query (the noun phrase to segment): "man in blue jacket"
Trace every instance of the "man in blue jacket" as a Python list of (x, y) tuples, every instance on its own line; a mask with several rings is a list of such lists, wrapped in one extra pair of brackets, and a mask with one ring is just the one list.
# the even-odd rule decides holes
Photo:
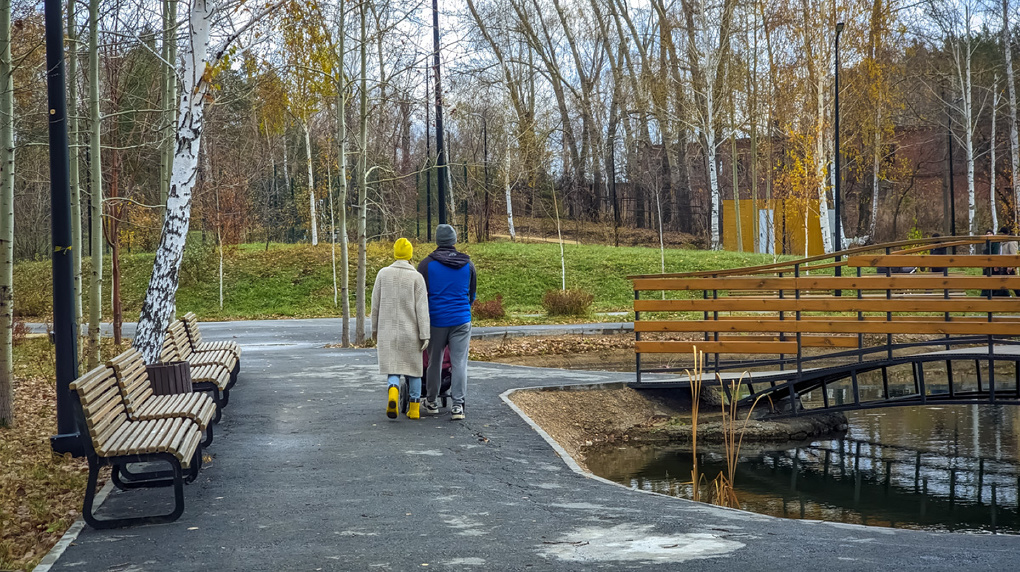
[(452, 420), (465, 419), (464, 407), (467, 380), (466, 371), (471, 330), (471, 307), (476, 295), (476, 270), (468, 255), (456, 250), (457, 232), (451, 225), (441, 224), (435, 230), (437, 249), (419, 263), (418, 270), (424, 277), (428, 294), (431, 335), (429, 350), (429, 362), (426, 374), (426, 398), (423, 405), (425, 414), (439, 414), (437, 400), (440, 388), (444, 349), (448, 346), (450, 350), (451, 376)]

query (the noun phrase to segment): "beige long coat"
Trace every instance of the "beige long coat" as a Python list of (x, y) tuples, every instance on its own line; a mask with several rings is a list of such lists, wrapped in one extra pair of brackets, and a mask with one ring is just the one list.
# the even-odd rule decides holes
[(380, 373), (418, 377), (423, 376), (422, 344), (430, 339), (430, 324), (427, 291), (423, 276), (406, 260), (397, 260), (389, 266), (380, 270), (376, 278), (372, 293), (371, 312), (372, 334), (376, 337), (379, 368)]

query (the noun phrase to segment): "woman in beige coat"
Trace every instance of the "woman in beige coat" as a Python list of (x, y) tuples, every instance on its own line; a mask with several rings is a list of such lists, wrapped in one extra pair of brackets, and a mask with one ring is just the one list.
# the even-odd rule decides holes
[(373, 289), (371, 308), (372, 332), (376, 339), (377, 351), (380, 373), (387, 375), (388, 387), (387, 416), (392, 419), (398, 418), (399, 376), (404, 375), (408, 380), (409, 406), (406, 417), (418, 420), (423, 368), (422, 352), (427, 348), (430, 337), (430, 325), (427, 289), (423, 278), (409, 262), (413, 254), (413, 247), (407, 239), (399, 238), (394, 245), (394, 262), (378, 272)]

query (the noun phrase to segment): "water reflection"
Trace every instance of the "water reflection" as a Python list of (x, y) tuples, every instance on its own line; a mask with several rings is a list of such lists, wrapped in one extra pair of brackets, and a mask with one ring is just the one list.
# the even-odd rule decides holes
[[(777, 449), (755, 449), (745, 445), (735, 480), (743, 509), (778, 516), (930, 530), (976, 531), (1020, 533), (1020, 511), (1017, 498), (1020, 451), (1020, 408), (1008, 406), (974, 406), (914, 407), (863, 411), (849, 414), (850, 428), (844, 437), (790, 445)], [(629, 486), (690, 498), (691, 451), (675, 446), (608, 448), (587, 457), (588, 466), (597, 474)], [(709, 479), (725, 469), (723, 455), (705, 450), (699, 454), (699, 465)]]

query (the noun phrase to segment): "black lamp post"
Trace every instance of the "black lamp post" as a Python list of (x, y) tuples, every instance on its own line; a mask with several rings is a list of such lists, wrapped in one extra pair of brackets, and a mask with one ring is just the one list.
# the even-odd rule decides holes
[(44, 4), (45, 39), (46, 48), (50, 167), (53, 292), (53, 325), (56, 361), (56, 390), (57, 435), (51, 437), (51, 446), (58, 453), (82, 454), (78, 445), (78, 437), (73, 414), (69, 384), (78, 376), (77, 339), (78, 332), (73, 303), (73, 283), (71, 222), (69, 168), (69, 152), (66, 113), (62, 8), (61, 0), (46, 0)]
[[(834, 250), (837, 252), (842, 250), (841, 215), (841, 181), (842, 177), (841, 168), (840, 123), (839, 90), (840, 67), (839, 44), (840, 35), (844, 28), (844, 23), (840, 22), (836, 24), (835, 47), (835, 87), (834, 104), (835, 108), (834, 117), (834, 167), (835, 171), (834, 200), (835, 217), (833, 234), (834, 238)], [(836, 276), (841, 275), (841, 268), (837, 265), (835, 271)]]

